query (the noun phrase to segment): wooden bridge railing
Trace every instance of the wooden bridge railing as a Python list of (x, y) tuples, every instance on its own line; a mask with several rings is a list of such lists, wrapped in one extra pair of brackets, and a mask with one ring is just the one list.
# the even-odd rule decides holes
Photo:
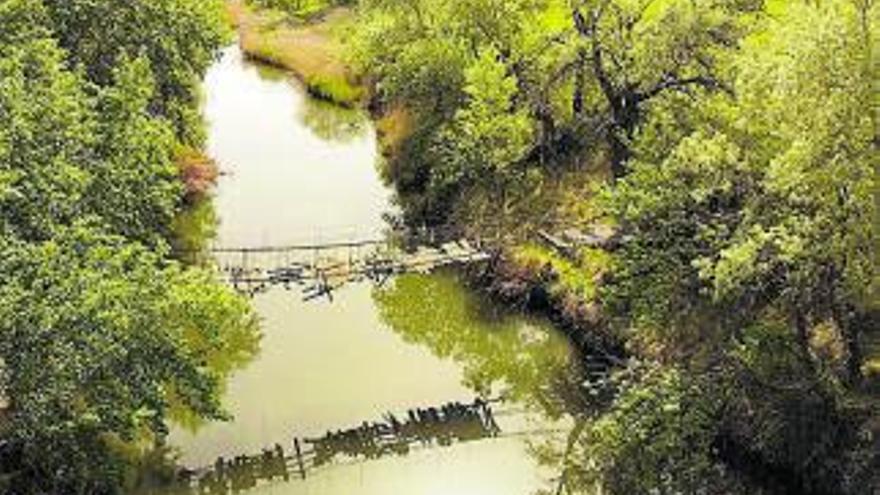
[[(489, 250), (480, 239), (467, 239), (453, 236), (457, 232), (434, 229), (422, 229), (402, 232), (390, 232), (387, 237), (263, 246), (217, 247), (210, 249), (221, 277), (242, 293), (253, 295), (263, 292), (274, 286), (289, 288), (296, 286), (302, 289), (305, 301), (325, 296), (332, 300), (335, 289), (352, 282), (367, 281), (382, 284), (394, 275), (413, 272), (429, 272), (441, 267), (482, 262), (491, 258)], [(612, 228), (599, 225), (585, 231), (570, 229), (557, 234), (539, 231), (538, 238), (549, 246), (563, 254), (572, 256), (583, 247), (610, 248), (627, 240), (619, 238)]]
[(357, 241), (320, 244), (300, 244), (279, 246), (231, 247), (216, 248), (212, 250), (220, 276), (238, 290), (249, 295), (260, 293), (274, 286), (292, 287), (297, 286), (302, 289), (306, 300), (327, 295), (331, 299), (334, 290), (350, 282), (367, 281), (382, 284), (390, 277), (403, 273), (417, 272), (426, 273), (444, 266), (468, 264), (488, 260), (490, 256), (473, 243), (466, 240), (458, 240), (436, 245), (412, 246), (407, 250), (396, 243), (374, 239)]

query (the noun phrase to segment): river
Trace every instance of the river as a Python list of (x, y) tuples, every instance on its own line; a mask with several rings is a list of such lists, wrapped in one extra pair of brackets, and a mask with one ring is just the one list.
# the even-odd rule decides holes
[[(257, 452), (278, 442), (288, 446), (293, 437), (321, 436), (324, 432), (380, 419), (386, 411), (405, 415), (408, 408), (440, 405), (449, 401), (472, 401), (477, 393), (510, 392), (513, 405), (533, 412), (499, 418), (503, 431), (523, 431), (547, 424), (548, 388), (554, 377), (571, 374), (568, 344), (544, 322), (506, 313), (466, 290), (453, 273), (401, 277), (382, 290), (362, 283), (343, 288), (332, 301), (302, 302), (300, 293), (274, 289), (253, 298), (263, 334), (259, 355), (231, 379), (223, 401), (233, 420), (188, 429), (176, 427), (169, 442), (180, 449), (184, 466), (211, 465), (217, 457)], [(375, 237), (384, 231), (383, 213), (392, 211), (391, 194), (375, 172), (378, 156), (374, 128), (360, 112), (339, 109), (309, 98), (302, 87), (282, 73), (246, 62), (237, 47), (230, 47), (210, 71), (205, 82), (210, 154), (218, 161), (222, 172), (215, 198), (220, 224), (216, 243), (223, 245), (249, 245)], [(305, 481), (273, 482), (249, 493), (294, 494), (386, 494), (526, 495), (546, 486), (553, 472), (537, 465), (529, 450), (529, 435), (456, 444), (366, 462), (337, 464), (309, 474)]]

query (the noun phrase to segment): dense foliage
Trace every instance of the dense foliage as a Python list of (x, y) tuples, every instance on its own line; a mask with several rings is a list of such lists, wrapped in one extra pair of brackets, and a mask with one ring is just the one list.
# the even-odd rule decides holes
[(254, 318), (247, 304), (201, 269), (186, 267), (171, 259), (169, 245), (174, 220), (184, 203), (176, 159), (182, 148), (200, 143), (198, 83), (226, 34), (221, 2), (161, 0), (143, 2), (2, 0), (0, 6), (0, 274), (0, 369), (0, 491), (7, 493), (115, 493), (132, 488), (136, 478), (133, 469), (147, 452), (161, 444), (168, 431), (168, 415), (177, 410), (210, 419), (225, 417), (218, 401), (227, 375), (256, 351), (258, 340)]
[[(466, 2), (370, 0), (363, 2), (367, 13), (355, 39), (355, 58), (365, 71), (377, 77), (377, 90), (384, 106), (402, 105), (417, 115), (415, 128), (401, 146), (400, 156), (390, 162), (387, 173), (401, 192), (400, 198), (412, 222), (441, 223), (449, 218), (448, 205), (479, 191), (491, 195), (498, 181), (507, 182), (502, 200), (511, 209), (517, 198), (522, 202), (537, 185), (528, 172), (536, 167), (557, 168), (585, 159), (584, 150), (607, 153), (607, 167), (616, 177), (626, 174), (626, 161), (633, 153), (635, 134), (650, 124), (664, 127), (678, 125), (677, 116), (697, 113), (695, 95), (730, 91), (722, 77), (728, 70), (720, 54), (737, 43), (746, 31), (743, 26), (760, 8), (760, 2), (579, 2), (572, 4), (559, 0), (470, 0)], [(468, 157), (468, 143), (485, 138), (505, 167), (482, 163), (494, 157)], [(475, 160), (476, 173), (462, 173), (460, 163)], [(497, 94), (486, 94), (486, 87), (496, 87)], [(493, 129), (497, 136), (479, 134)], [(481, 77), (484, 86), (475, 83), (474, 77)], [(478, 119), (486, 129), (472, 123)]]
[(152, 115), (165, 118), (174, 128), (183, 144), (199, 144), (203, 137), (201, 118), (199, 111), (200, 94), (199, 89), (203, 73), (214, 58), (216, 50), (230, 35), (223, 9), (223, 2), (194, 0), (153, 0), (141, 2), (128, 2), (116, 0), (44, 0), (43, 2), (54, 37), (66, 52), (70, 67), (84, 70), (88, 80), (102, 86), (110, 85), (116, 79), (121, 57), (133, 58), (142, 57), (148, 59), (154, 78), (155, 87), (149, 99), (149, 110)]
[[(408, 224), (434, 223), (465, 230), (506, 221), (527, 233), (573, 225), (602, 224), (617, 231), (608, 257), (576, 256), (563, 262), (531, 246), (516, 252), (544, 255), (551, 270), (565, 265), (555, 284), (582, 287), (574, 267), (584, 262), (580, 277), (599, 290), (574, 291), (581, 304), (601, 308), (602, 335), (617, 335), (631, 363), (604, 385), (616, 398), (602, 407), (584, 411), (587, 425), (561, 458), (565, 489), (590, 493), (599, 485), (608, 493), (868, 493), (880, 486), (880, 399), (877, 370), (880, 350), (876, 285), (880, 124), (878, 109), (880, 5), (872, 0), (792, 1), (585, 0), (571, 3), (553, 0), (363, 0), (363, 20), (353, 44), (356, 61), (376, 79), (374, 105), (389, 116), (412, 115), (410, 128), (390, 144), (386, 175), (395, 186)], [(593, 186), (560, 177), (591, 176)], [(564, 204), (545, 201), (547, 194), (568, 198)]]
[[(522, 264), (554, 273), (551, 295), (591, 320), (570, 322), (573, 332), (594, 332), (618, 340), (610, 376), (578, 386), (568, 373), (537, 374), (557, 354), (549, 341), (524, 347), (515, 332), (471, 332), (461, 324), (474, 310), (445, 280), (423, 286), (405, 277), (377, 297), (384, 319), (406, 336), (463, 362), (474, 385), (507, 378), (520, 395), (544, 378), (559, 382), (531, 398), (555, 412), (574, 415), (577, 426), (562, 451), (541, 454), (560, 469), (560, 492), (631, 494), (862, 494), (880, 490), (880, 304), (877, 293), (878, 220), (880, 3), (874, 0), (361, 0), (351, 43), (353, 61), (374, 85), (372, 108), (385, 117), (386, 176), (396, 187), (405, 222), (500, 234)], [(223, 418), (219, 398), (226, 376), (254, 352), (258, 337), (249, 307), (200, 269), (173, 261), (169, 245), (186, 217), (210, 217), (204, 209), (180, 213), (185, 200), (178, 163), (203, 141), (198, 82), (227, 34), (220, 0), (0, 0), (0, 457), (0, 489), (16, 493), (118, 493), (135, 485), (134, 468), (163, 442), (171, 416)], [(536, 231), (597, 224), (617, 234), (606, 247), (558, 254), (534, 244)], [(264, 0), (256, 3), (304, 15), (327, 5), (324, 1)], [(492, 360), (472, 362), (488, 348), (497, 350)], [(409, 304), (435, 296), (441, 304), (431, 306)], [(494, 330), (508, 329), (495, 314)]]

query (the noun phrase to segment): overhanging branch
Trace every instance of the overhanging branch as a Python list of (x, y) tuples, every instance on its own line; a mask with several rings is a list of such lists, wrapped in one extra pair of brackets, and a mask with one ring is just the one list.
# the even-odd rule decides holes
[(687, 78), (667, 77), (645, 92), (637, 92), (636, 97), (639, 102), (651, 99), (668, 90), (677, 90), (681, 91), (693, 86), (702, 87), (707, 90), (716, 91), (721, 90), (726, 92), (732, 94), (732, 90), (728, 88), (722, 83), (713, 77), (701, 75)]

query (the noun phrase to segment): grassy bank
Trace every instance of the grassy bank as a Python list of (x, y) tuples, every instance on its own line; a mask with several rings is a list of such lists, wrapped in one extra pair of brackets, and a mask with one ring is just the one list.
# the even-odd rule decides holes
[(326, 9), (302, 18), (281, 11), (255, 9), (241, 0), (234, 0), (228, 4), (229, 13), (239, 32), (241, 49), (248, 57), (290, 71), (304, 83), (310, 93), (319, 98), (349, 107), (357, 105), (363, 98), (365, 91), (359, 82), (358, 78), (344, 61), (343, 48), (337, 34), (353, 16), (350, 10), (340, 7)]

